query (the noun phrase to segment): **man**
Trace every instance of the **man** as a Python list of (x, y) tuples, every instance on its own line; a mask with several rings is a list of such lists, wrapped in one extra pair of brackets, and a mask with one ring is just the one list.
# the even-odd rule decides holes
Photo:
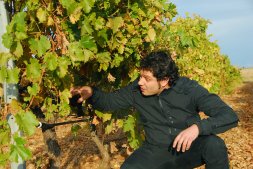
[[(127, 158), (120, 169), (190, 169), (205, 164), (207, 169), (229, 169), (227, 149), (222, 139), (215, 135), (238, 125), (238, 118), (234, 111), (227, 105), (215, 94), (211, 94), (204, 88), (195, 81), (184, 77), (179, 77), (177, 66), (170, 56), (164, 52), (161, 51), (157, 52), (152, 52), (141, 60), (140, 69), (140, 77), (132, 83), (125, 87), (111, 93), (105, 93), (97, 89), (87, 86), (75, 88), (71, 91), (73, 95), (80, 94), (80, 102), (88, 98), (93, 107), (102, 111), (123, 109), (133, 106), (140, 114), (140, 120), (144, 127), (146, 138), (144, 144)], [(200, 110), (210, 117), (201, 120), (199, 116)]]

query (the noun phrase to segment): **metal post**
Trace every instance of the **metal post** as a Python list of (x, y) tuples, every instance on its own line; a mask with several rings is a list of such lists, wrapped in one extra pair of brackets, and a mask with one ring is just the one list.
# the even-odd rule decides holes
[[(20, 129), (19, 128), (16, 122), (15, 123), (15, 118), (12, 114), (8, 114), (7, 116), (7, 120), (11, 130), (11, 135), (15, 135), (13, 134), (18, 133), (19, 136), (22, 136), (22, 132), (18, 130)], [(25, 161), (24, 162), (20, 156), (18, 156), (18, 160), (17, 164), (16, 162), (11, 162), (11, 169), (24, 169), (26, 168), (26, 164)], [(11, 139), (12, 144), (14, 143), (13, 136)]]
[[(6, 48), (4, 46), (2, 43), (2, 36), (6, 31), (6, 26), (8, 25), (9, 21), (7, 10), (6, 10), (4, 1), (2, 0), (0, 0), (0, 44), (0, 52), (8, 52), (10, 51)], [(18, 99), (18, 89), (16, 84), (9, 84), (5, 82), (3, 85), (4, 93), (4, 99), (5, 103), (10, 103), (12, 99)], [(19, 128), (16, 122), (15, 123), (15, 118), (12, 114), (8, 114), (7, 119), (9, 125), (11, 129), (11, 135), (15, 134), (13, 133), (18, 133), (20, 137), (22, 134), (20, 130), (19, 132)], [(18, 162), (12, 162), (11, 165), (11, 169), (24, 169), (26, 168), (25, 163), (19, 155), (18, 160)], [(7, 68), (10, 69), (14, 68), (15, 65), (14, 64), (13, 60), (9, 60), (7, 64)], [(11, 142), (14, 143), (13, 137), (12, 139), (11, 137)]]
[[(0, 24), (1, 22), (0, 29), (0, 52), (8, 52), (10, 51), (6, 48), (4, 46), (2, 43), (2, 36), (6, 31), (6, 26), (8, 25), (9, 21), (9, 20), (6, 8), (3, 0), (0, 0)], [(12, 99), (18, 99), (18, 92), (17, 85), (13, 84), (9, 84), (5, 83), (3, 84), (4, 92), (4, 99), (5, 103), (10, 103)], [(14, 64), (13, 60), (9, 60), (7, 64), (7, 68), (10, 69), (14, 68)]]

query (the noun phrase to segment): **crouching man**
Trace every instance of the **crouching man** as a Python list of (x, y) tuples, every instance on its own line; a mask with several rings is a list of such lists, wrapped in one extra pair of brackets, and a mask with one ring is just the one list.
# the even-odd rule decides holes
[[(121, 169), (191, 169), (206, 163), (206, 169), (228, 169), (229, 165), (227, 149), (223, 140), (215, 135), (238, 125), (238, 118), (235, 112), (216, 95), (209, 92), (195, 81), (179, 75), (177, 66), (170, 56), (167, 52), (160, 51), (156, 52), (152, 52), (141, 60), (139, 78), (127, 86), (111, 93), (105, 93), (96, 88), (87, 86), (80, 87), (76, 87), (71, 90), (72, 95), (81, 94), (79, 101), (81, 102), (87, 98), (95, 109), (102, 111), (111, 111), (133, 107), (140, 113), (140, 122), (143, 124), (146, 138), (144, 144), (130, 155), (121, 166)], [(204, 112), (209, 118), (200, 120), (199, 113), (200, 111)]]

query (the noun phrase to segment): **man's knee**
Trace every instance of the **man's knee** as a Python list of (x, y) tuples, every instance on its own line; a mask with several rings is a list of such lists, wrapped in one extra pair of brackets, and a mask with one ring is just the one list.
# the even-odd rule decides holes
[(209, 150), (207, 151), (213, 151), (211, 150), (217, 151), (218, 149), (218, 151), (222, 149), (226, 149), (226, 146), (224, 141), (219, 137), (214, 135), (211, 135), (207, 137), (205, 141), (205, 149)]
[(228, 169), (229, 167), (228, 157), (227, 150), (226, 146), (223, 140), (217, 136), (213, 135), (209, 136), (207, 136), (204, 140), (203, 149), (202, 156), (206, 164), (206, 168), (209, 169)]
[(218, 158), (222, 159), (227, 158), (227, 149), (225, 143), (222, 139), (217, 136), (213, 135), (206, 137), (204, 142), (203, 153), (204, 157), (212, 157), (213, 159)]

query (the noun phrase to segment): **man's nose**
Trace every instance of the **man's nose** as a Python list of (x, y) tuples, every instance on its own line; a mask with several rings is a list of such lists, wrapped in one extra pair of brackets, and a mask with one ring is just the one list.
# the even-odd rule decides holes
[(143, 79), (142, 81), (143, 78), (141, 76), (138, 82), (138, 85), (141, 85), (139, 86), (143, 85)]

